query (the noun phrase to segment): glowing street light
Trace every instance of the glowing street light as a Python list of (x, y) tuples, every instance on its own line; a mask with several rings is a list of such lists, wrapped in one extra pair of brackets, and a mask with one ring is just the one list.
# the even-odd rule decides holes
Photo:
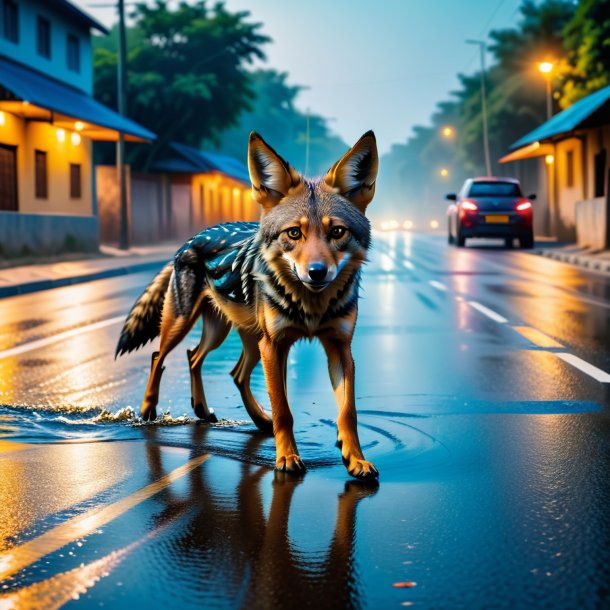
[(432, 220), (431, 219), (430, 224), (431, 229), (435, 230), (439, 228), (439, 222), (436, 220)]
[(455, 129), (451, 126), (447, 125), (442, 128), (441, 131), (442, 136), (447, 139), (452, 139), (455, 135)]
[(546, 96), (547, 116), (547, 120), (552, 117), (552, 92), (551, 81), (552, 73), (554, 68), (554, 64), (549, 61), (546, 61), (538, 63), (538, 69), (540, 73), (544, 76), (546, 83)]
[(448, 177), (449, 176), (449, 172), (447, 168), (442, 168), (440, 171), (440, 175), (444, 178)]

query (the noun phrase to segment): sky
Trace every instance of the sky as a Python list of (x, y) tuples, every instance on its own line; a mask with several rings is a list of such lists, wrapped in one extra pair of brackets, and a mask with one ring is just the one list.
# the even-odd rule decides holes
[[(381, 153), (387, 152), (393, 143), (405, 143), (415, 125), (427, 124), (438, 102), (447, 99), (449, 92), (458, 88), (457, 74), (476, 72), (480, 62), (477, 48), (465, 43), (466, 39), (484, 39), (490, 30), (515, 26), (518, 21), (520, 0), (343, 0), (225, 0), (226, 7), (235, 11), (248, 10), (251, 14), (251, 21), (263, 23), (262, 31), (274, 40), (266, 46), (266, 66), (289, 73), (289, 82), (307, 87), (298, 97), (297, 106), (328, 118), (331, 129), (351, 144), (370, 128), (375, 131)], [(117, 19), (113, 8), (100, 8), (101, 0), (77, 0), (73, 2), (108, 26)]]

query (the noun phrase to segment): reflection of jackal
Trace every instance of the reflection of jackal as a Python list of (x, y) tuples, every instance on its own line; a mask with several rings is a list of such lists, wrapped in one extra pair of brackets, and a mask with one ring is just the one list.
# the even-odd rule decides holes
[[(137, 349), (160, 333), (160, 350), (153, 354), (151, 372), (141, 411), (143, 419), (154, 420), (164, 359), (202, 316), (203, 328), (200, 346), (187, 352), (190, 366), (193, 409), (199, 418), (216, 421), (213, 411), (207, 407), (201, 379), (201, 365), (207, 354), (221, 345), (233, 325), (243, 341), (243, 352), (232, 373), (248, 413), (260, 429), (274, 432), (277, 452), (276, 468), (287, 471), (302, 471), (304, 467), (297, 450), (293, 432), (293, 421), (286, 395), (286, 369), (288, 352), (295, 340), (318, 337), (327, 352), (331, 379), (339, 408), (337, 424), (343, 459), (350, 474), (359, 478), (377, 478), (377, 469), (363, 457), (358, 438), (354, 394), (354, 366), (350, 346), (356, 322), (360, 270), (370, 243), (370, 226), (363, 213), (374, 196), (378, 159), (374, 133), (368, 132), (332, 167), (324, 178), (310, 181), (301, 176), (255, 133), (250, 134), (248, 160), (253, 196), (262, 206), (261, 223), (228, 223), (208, 228), (187, 242), (140, 296), (127, 318), (117, 348), (117, 355)], [(250, 392), (250, 373), (261, 358), (272, 407), (272, 420)]]

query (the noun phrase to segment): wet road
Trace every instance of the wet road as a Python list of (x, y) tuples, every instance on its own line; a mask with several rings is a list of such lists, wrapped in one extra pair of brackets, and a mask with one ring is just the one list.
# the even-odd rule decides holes
[[(153, 274), (138, 274), (2, 300), (0, 331), (0, 473), (0, 608), (99, 608), (369, 607), (464, 608), (601, 608), (610, 606), (610, 281), (532, 254), (498, 248), (492, 242), (460, 251), (446, 245), (441, 237), (399, 233), (378, 235), (365, 276), (354, 348), (361, 438), (365, 454), (382, 472), (378, 489), (349, 482), (334, 444), (336, 411), (322, 349), (317, 344), (300, 344), (291, 351), (288, 389), (295, 416), (296, 439), (309, 472), (300, 480), (274, 474), (273, 440), (255, 433), (228, 374), (240, 355), (239, 339), (234, 335), (205, 362), (204, 381), (208, 398), (222, 422), (216, 426), (197, 425), (191, 418), (189, 377), (185, 349), (198, 343), (198, 328), (168, 359), (159, 404), (165, 415), (156, 425), (141, 425), (134, 415), (144, 390), (152, 347), (114, 362), (113, 354), (122, 318)], [(257, 368), (251, 387), (266, 405), (264, 379)]]

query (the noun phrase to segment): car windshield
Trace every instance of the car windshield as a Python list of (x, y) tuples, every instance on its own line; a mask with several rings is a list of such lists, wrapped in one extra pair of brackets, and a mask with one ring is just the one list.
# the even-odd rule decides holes
[(473, 197), (480, 196), (517, 197), (522, 195), (519, 183), (490, 181), (491, 182), (473, 182), (469, 190), (468, 196)]

